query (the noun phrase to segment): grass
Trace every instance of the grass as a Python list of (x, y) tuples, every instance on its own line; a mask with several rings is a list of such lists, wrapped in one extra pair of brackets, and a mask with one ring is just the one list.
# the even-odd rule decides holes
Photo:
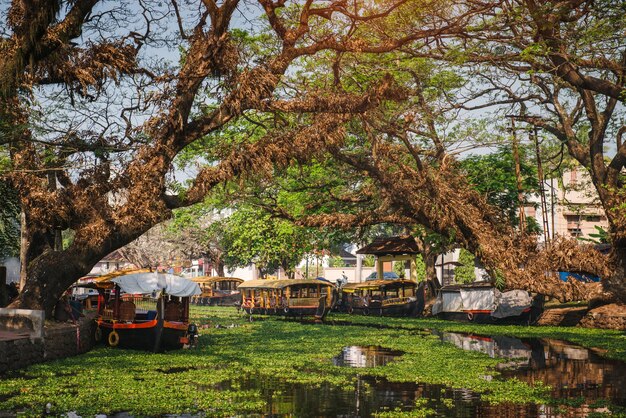
[[(232, 308), (193, 308), (192, 314), (201, 331), (199, 348), (160, 354), (100, 347), (84, 355), (32, 366), (12, 377), (0, 380), (0, 410), (22, 411), (28, 416), (40, 416), (48, 403), (52, 414), (74, 411), (83, 416), (126, 411), (136, 416), (153, 416), (203, 411), (212, 416), (229, 416), (236, 414), (262, 413), (265, 402), (260, 391), (243, 388), (237, 385), (251, 375), (263, 379), (278, 379), (290, 383), (301, 383), (314, 387), (327, 384), (348, 389), (352, 389), (358, 372), (396, 382), (420, 382), (470, 389), (481, 393), (483, 399), (493, 403), (503, 402), (524, 403), (554, 403), (549, 394), (549, 388), (539, 384), (532, 387), (514, 378), (506, 381), (486, 380), (485, 375), (498, 376), (494, 366), (501, 361), (477, 352), (464, 351), (420, 331), (426, 329), (524, 337), (547, 337), (568, 340), (582, 345), (601, 349), (613, 358), (626, 359), (626, 341), (620, 332), (566, 328), (498, 326), (464, 324), (428, 319), (396, 319), (341, 315), (332, 315), (330, 319), (351, 322), (354, 326), (323, 324), (305, 324), (273, 318), (249, 322)], [(342, 348), (350, 345), (377, 345), (406, 352), (399, 360), (382, 367), (359, 369), (333, 366), (332, 358), (340, 353)], [(420, 406), (414, 412), (415, 417), (429, 411)], [(226, 390), (219, 387), (222, 382), (234, 382)], [(406, 411), (397, 414), (404, 417)], [(384, 325), (381, 330), (374, 327)]]

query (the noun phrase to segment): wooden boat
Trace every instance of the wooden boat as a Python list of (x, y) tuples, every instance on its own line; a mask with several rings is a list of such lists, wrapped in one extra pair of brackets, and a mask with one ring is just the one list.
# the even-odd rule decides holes
[(242, 279), (233, 277), (211, 277), (203, 276), (190, 279), (199, 284), (202, 293), (192, 298), (191, 302), (198, 305), (213, 306), (235, 306), (239, 304), (241, 300), (240, 292), (237, 288), (243, 281)]
[(385, 280), (377, 279), (359, 283), (348, 284), (341, 289), (343, 310), (349, 313), (360, 313), (366, 315), (393, 316), (420, 316), (424, 308), (424, 283), (419, 284), (411, 280), (399, 279)]
[(198, 284), (179, 276), (142, 270), (119, 272), (96, 278), (92, 284), (99, 291), (96, 340), (106, 342), (108, 346), (149, 350), (156, 352), (173, 349), (178, 349), (189, 343), (189, 301), (192, 296), (201, 294)]
[(259, 314), (293, 316), (313, 316), (317, 319), (323, 319), (333, 306), (335, 299), (335, 285), (325, 280), (315, 279), (299, 279), (291, 280), (256, 280), (243, 282), (238, 288), (241, 292), (242, 297), (241, 308), (248, 314)]
[(477, 282), (472, 284), (443, 286), (440, 290), (437, 299), (432, 309), (432, 314), (441, 318), (460, 321), (484, 323), (531, 324), (537, 320), (543, 311), (543, 303), (544, 299), (542, 295), (531, 296), (529, 292), (522, 290), (513, 290), (505, 292), (501, 292), (490, 283)]

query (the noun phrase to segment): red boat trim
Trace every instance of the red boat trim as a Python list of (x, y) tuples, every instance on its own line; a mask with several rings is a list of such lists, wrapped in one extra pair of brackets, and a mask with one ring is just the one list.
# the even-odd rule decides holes
[(99, 325), (107, 328), (118, 329), (122, 330), (125, 329), (147, 329), (155, 327), (157, 324), (157, 320), (148, 321), (143, 323), (121, 323), (115, 322), (117, 323), (105, 322), (100, 322)]
[(174, 329), (179, 330), (187, 330), (188, 326), (186, 323), (178, 322), (173, 322), (165, 321), (164, 324), (164, 328)]
[[(155, 318), (155, 320), (148, 321), (141, 323), (121, 323), (117, 322), (114, 324), (110, 322), (99, 320), (97, 325), (107, 328), (124, 330), (125, 329), (147, 329), (156, 327), (158, 322)], [(164, 321), (164, 328), (174, 329), (179, 330), (187, 330), (188, 324), (180, 322), (176, 322)]]

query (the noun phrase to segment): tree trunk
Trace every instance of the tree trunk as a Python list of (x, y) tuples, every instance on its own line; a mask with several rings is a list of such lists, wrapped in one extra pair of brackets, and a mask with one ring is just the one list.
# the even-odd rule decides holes
[(223, 261), (221, 258), (217, 260), (216, 263), (215, 268), (216, 266), (217, 275), (221, 277), (225, 277), (226, 275), (225, 270), (225, 266)]
[(26, 216), (24, 211), (22, 210), (20, 217), (20, 275), (19, 290), (23, 289), (26, 283), (27, 277), (27, 252), (28, 248), (27, 229)]
[(16, 301), (10, 305), (14, 308), (40, 309), (45, 311), (47, 318), (51, 318), (56, 303), (66, 290), (79, 278), (87, 274), (100, 258), (100, 256), (93, 256), (90, 263), (82, 259), (79, 254), (66, 251), (47, 250), (27, 264), (28, 278)]
[(436, 297), (437, 293), (441, 286), (437, 278), (436, 271), (436, 259), (437, 255), (433, 252), (427, 251), (427, 254), (423, 254), (423, 257), (425, 265), (425, 276), (429, 291), (429, 296)]
[(603, 281), (604, 288), (617, 296), (622, 302), (626, 301), (626, 239), (615, 239), (612, 244), (612, 248), (610, 256), (613, 265), (612, 274)]
[(26, 266), (27, 278), (25, 284), (18, 297), (10, 306), (13, 308), (40, 309), (45, 311), (46, 317), (50, 318), (57, 302), (66, 290), (80, 278), (88, 274), (96, 263), (111, 252), (134, 240), (148, 229), (147, 225), (135, 224), (134, 228), (122, 231), (118, 229), (101, 230), (101, 234), (96, 241), (92, 234), (84, 232), (77, 233), (73, 243), (65, 250), (55, 250), (56, 234), (52, 231), (26, 228), (23, 252), (26, 258), (20, 261)]

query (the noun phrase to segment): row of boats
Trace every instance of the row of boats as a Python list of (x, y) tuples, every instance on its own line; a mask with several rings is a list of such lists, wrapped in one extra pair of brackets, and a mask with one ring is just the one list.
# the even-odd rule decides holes
[[(236, 306), (249, 315), (276, 315), (296, 317), (311, 317), (322, 321), (331, 310), (366, 315), (420, 317), (425, 307), (425, 284), (400, 278), (380, 279), (374, 277), (361, 283), (350, 283), (340, 287), (322, 278), (309, 279), (258, 280), (244, 281), (238, 278), (218, 277), (204, 277), (188, 279), (170, 274), (142, 270), (115, 273), (100, 277), (85, 285), (98, 290), (96, 339), (105, 341), (111, 346), (147, 349), (157, 351), (180, 348), (185, 344), (191, 344), (197, 336), (197, 328), (188, 321), (190, 304), (203, 305)], [(444, 318), (483, 322), (529, 323), (535, 321), (544, 306), (540, 297), (531, 297), (528, 292), (517, 290), (502, 293), (491, 284), (478, 284), (446, 287), (441, 290), (432, 310), (433, 314)]]

